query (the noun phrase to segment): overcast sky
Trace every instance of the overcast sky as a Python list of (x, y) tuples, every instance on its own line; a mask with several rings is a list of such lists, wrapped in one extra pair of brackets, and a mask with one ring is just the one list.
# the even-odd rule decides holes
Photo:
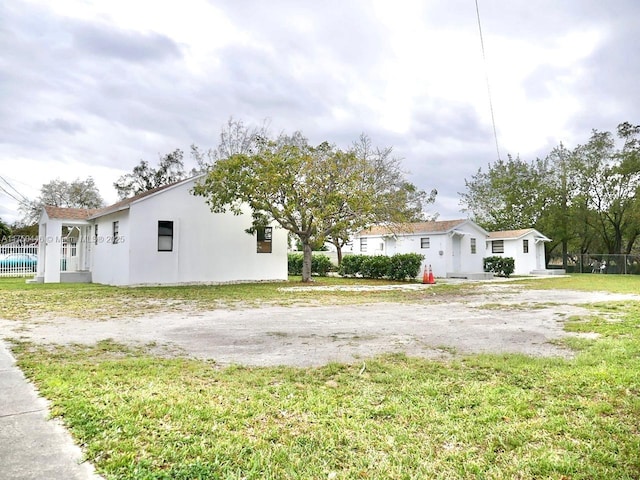
[[(170, 2), (127, 0), (12, 0), (0, 2), (0, 174), (23, 196), (35, 199), (42, 184), (57, 178), (69, 181), (94, 177), (107, 204), (117, 200), (113, 182), (143, 159), (155, 163), (161, 155), (180, 148), (187, 152), (191, 143), (203, 148), (216, 147), (221, 126), (231, 117), (259, 126), (267, 118), (273, 132), (301, 130), (314, 145), (326, 140), (346, 148), (364, 131), (378, 146), (392, 146), (412, 180), (419, 188), (440, 192), (430, 211), (445, 219), (461, 218), (458, 192), (464, 191), (464, 181), (497, 158), (474, 0), (371, 1), (363, 0), (182, 1)], [(570, 148), (587, 140), (592, 129), (612, 131), (623, 121), (640, 123), (640, 2), (636, 0), (479, 0), (488, 75), (501, 157), (511, 154), (529, 160), (545, 155), (561, 141)], [(16, 202), (0, 190), (0, 218), (9, 223), (19, 218)], [(11, 189), (0, 179), (0, 188)]]

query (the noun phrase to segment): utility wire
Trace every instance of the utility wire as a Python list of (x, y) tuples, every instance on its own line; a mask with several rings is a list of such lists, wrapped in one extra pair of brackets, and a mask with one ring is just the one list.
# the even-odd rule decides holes
[(478, 0), (475, 0), (475, 2), (480, 41), (486, 81), (489, 103), (491, 117), (496, 148), (498, 160), (501, 160), (495, 120), (494, 113), (491, 91), (490, 86), (489, 77), (486, 59), (480, 15), (478, 3)]
[(4, 193), (6, 195), (19, 203), (23, 203), (23, 201), (18, 198), (13, 194), (5, 189), (1, 184), (0, 187), (0, 193)]
[(2, 176), (0, 174), (0, 180), (1, 180), (12, 190), (18, 195), (21, 199), (16, 198), (15, 196), (9, 193), (6, 189), (1, 186), (0, 185), (0, 189), (20, 203), (24, 203), (30, 201), (21, 193), (6, 179)]

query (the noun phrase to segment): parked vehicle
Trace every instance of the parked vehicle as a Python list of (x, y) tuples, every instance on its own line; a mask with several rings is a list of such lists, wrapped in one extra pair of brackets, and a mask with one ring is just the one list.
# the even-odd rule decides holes
[(23, 272), (28, 271), (33, 272), (37, 271), (37, 255), (25, 253), (10, 253), (6, 254), (0, 255), (0, 272)]

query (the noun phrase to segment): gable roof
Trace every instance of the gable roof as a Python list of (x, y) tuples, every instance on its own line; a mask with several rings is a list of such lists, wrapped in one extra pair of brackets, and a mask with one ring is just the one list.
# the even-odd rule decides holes
[(535, 229), (531, 228), (526, 229), (508, 230), (503, 231), (491, 232), (489, 234), (489, 240), (501, 240), (518, 239), (523, 237), (529, 234), (533, 233), (536, 240), (547, 241), (552, 241), (550, 239)]
[(73, 208), (67, 208), (51, 206), (45, 206), (44, 208), (50, 218), (66, 220), (90, 220), (119, 211), (128, 209), (130, 205), (137, 202), (166, 190), (168, 190), (198, 178), (203, 175), (197, 175), (192, 177), (146, 191), (134, 196), (124, 199), (109, 206), (97, 209)]
[(89, 218), (93, 219), (123, 210), (125, 210), (129, 208), (131, 204), (160, 192), (164, 191), (183, 183), (192, 178), (184, 180), (154, 188), (122, 200), (111, 205), (98, 210), (91, 214)]
[(456, 220), (420, 222), (406, 223), (399, 224), (392, 227), (384, 226), (374, 226), (360, 231), (356, 236), (371, 236), (394, 235), (429, 234), (447, 233), (466, 223), (470, 223), (486, 234), (484, 230), (469, 219), (460, 219)]
[(43, 207), (49, 218), (54, 219), (77, 220), (86, 220), (92, 215), (101, 209), (72, 208), (60, 207), (47, 205)]

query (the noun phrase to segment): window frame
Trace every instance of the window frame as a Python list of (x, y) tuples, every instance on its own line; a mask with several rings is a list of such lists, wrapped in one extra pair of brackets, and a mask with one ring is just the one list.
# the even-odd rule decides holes
[(504, 253), (504, 240), (492, 240), (492, 253)]
[(273, 228), (274, 227), (260, 227), (256, 228), (256, 249), (257, 253), (272, 253)]
[[(157, 246), (158, 252), (173, 252), (174, 244), (174, 221), (170, 220), (158, 220), (157, 227), (157, 231), (158, 239)], [(161, 247), (161, 243), (164, 243), (163, 240), (168, 238), (170, 239), (168, 248), (163, 246)], [(160, 233), (163, 231), (160, 229), (170, 229), (170, 233)]]
[(430, 237), (421, 237), (420, 240), (420, 248), (423, 249), (430, 249)]
[(527, 254), (528, 252), (529, 254), (529, 240), (527, 239), (523, 239), (523, 253)]
[(477, 242), (476, 238), (472, 237), (470, 239), (470, 253), (473, 254), (477, 254)]
[(367, 252), (368, 242), (368, 238), (364, 237), (362, 238), (360, 238), (360, 253)]
[(114, 245), (119, 243), (119, 222), (120, 221), (116, 220), (112, 222), (112, 244), (114, 244)]

